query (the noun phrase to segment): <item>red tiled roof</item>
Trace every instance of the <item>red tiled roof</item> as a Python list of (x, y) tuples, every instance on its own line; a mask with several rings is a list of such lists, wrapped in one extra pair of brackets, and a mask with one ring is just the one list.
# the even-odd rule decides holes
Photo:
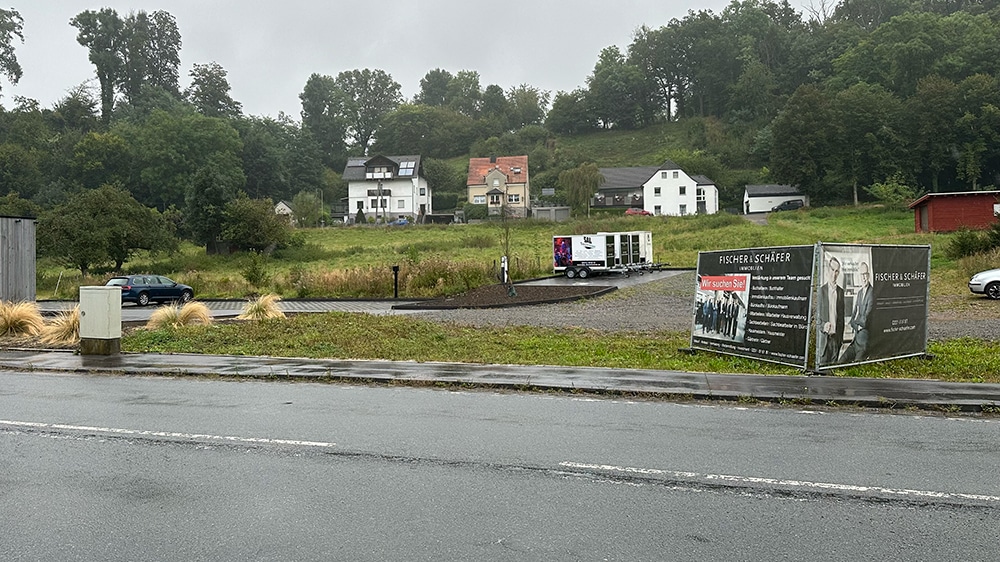
[[(492, 169), (497, 168), (508, 177), (508, 183), (528, 183), (528, 155), (516, 156), (496, 157), (494, 162), (488, 157), (470, 159), (467, 181), (467, 185), (484, 185), (485, 177)], [(518, 175), (512, 171), (516, 168), (521, 169)]]

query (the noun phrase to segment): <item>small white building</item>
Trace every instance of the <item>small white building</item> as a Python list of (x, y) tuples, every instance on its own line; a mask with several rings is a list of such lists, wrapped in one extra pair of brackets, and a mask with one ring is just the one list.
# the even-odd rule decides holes
[(433, 213), (431, 191), (423, 172), (420, 156), (388, 156), (379, 155), (371, 157), (355, 157), (349, 158), (343, 174), (343, 179), (348, 182), (348, 204), (346, 221), (354, 222), (360, 210), (367, 219), (371, 218), (379, 222), (388, 222), (403, 218), (419, 223), (423, 222), (426, 215)]
[(784, 202), (794, 200), (802, 200), (804, 207), (809, 205), (808, 197), (800, 192), (797, 187), (788, 185), (768, 184), (746, 185), (745, 189), (743, 209), (745, 214), (771, 212), (774, 207)]
[(718, 188), (713, 181), (704, 176), (687, 174), (676, 164), (668, 160), (660, 166), (613, 168), (601, 168), (600, 171), (604, 179), (591, 203), (592, 208), (620, 208), (624, 210), (629, 208), (642, 209), (654, 215), (664, 215), (681, 216), (695, 214), (716, 214), (719, 209), (719, 197)]

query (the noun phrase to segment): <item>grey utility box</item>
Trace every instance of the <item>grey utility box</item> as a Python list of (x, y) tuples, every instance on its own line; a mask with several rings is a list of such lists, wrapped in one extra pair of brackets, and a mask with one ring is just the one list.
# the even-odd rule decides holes
[(121, 333), (121, 288), (117, 286), (80, 286), (80, 349), (81, 355), (111, 355), (120, 353)]

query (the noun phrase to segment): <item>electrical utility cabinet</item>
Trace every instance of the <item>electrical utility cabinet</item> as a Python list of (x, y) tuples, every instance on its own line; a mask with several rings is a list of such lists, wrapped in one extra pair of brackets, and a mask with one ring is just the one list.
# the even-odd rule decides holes
[(112, 355), (120, 353), (121, 345), (121, 288), (117, 286), (80, 286), (80, 349), (81, 355)]

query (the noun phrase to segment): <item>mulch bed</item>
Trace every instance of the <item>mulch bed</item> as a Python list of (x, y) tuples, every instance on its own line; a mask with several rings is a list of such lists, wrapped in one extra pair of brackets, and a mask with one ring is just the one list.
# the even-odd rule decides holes
[(561, 286), (513, 285), (516, 295), (510, 296), (507, 285), (497, 284), (478, 288), (458, 295), (396, 306), (395, 309), (416, 310), (433, 310), (467, 308), (497, 308), (563, 302), (599, 296), (615, 290), (615, 286)]

